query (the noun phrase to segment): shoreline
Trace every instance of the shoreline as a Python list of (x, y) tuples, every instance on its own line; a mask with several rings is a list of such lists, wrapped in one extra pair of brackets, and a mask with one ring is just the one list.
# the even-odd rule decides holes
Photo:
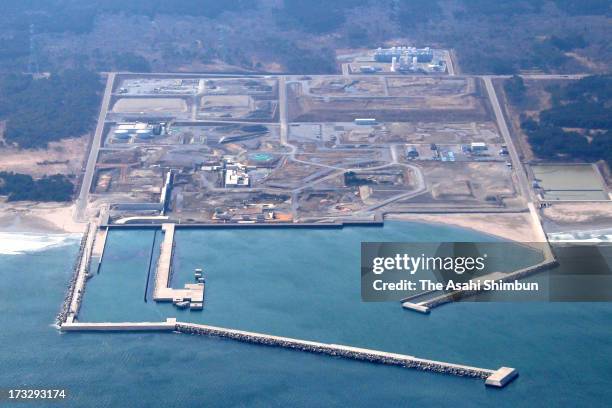
[(86, 227), (85, 223), (76, 222), (73, 217), (74, 203), (41, 203), (26, 202), (22, 203), (4, 203), (0, 204), (0, 232), (40, 233), (53, 234), (78, 233), (83, 233)]
[(391, 220), (417, 222), (425, 223), (433, 225), (440, 224), (462, 228), (495, 237), (517, 242), (537, 242), (537, 238), (531, 225), (532, 221), (528, 213), (491, 213), (435, 214), (409, 213), (397, 214), (387, 214), (384, 220)]
[[(425, 223), (434, 225), (441, 224), (467, 229), (499, 238), (521, 242), (535, 242), (536, 238), (531, 223), (531, 219), (528, 213), (474, 213), (452, 214), (393, 213), (385, 216), (384, 220), (393, 220)], [(84, 233), (87, 224), (76, 222), (73, 217), (75, 203), (41, 203), (26, 202), (22, 203), (0, 203), (0, 232), (45, 233), (53, 234), (70, 233)]]

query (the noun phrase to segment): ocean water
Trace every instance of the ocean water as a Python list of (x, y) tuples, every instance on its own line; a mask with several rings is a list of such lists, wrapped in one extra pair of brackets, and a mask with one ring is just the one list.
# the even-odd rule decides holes
[(0, 314), (4, 322), (0, 335), (0, 387), (67, 387), (69, 401), (48, 406), (104, 407), (279, 406), (573, 406), (607, 406), (612, 396), (612, 304), (551, 303), (462, 303), (443, 306), (426, 316), (402, 310), (397, 303), (361, 303), (359, 297), (358, 243), (362, 241), (484, 240), (488, 237), (454, 228), (414, 224), (393, 223), (381, 228), (352, 228), (341, 230), (193, 230), (177, 232), (175, 285), (185, 282), (195, 267), (204, 267), (207, 279), (206, 308), (203, 312), (178, 311), (173, 306), (144, 302), (146, 276), (153, 235), (153, 231), (114, 231), (110, 236), (101, 272), (88, 283), (81, 320), (158, 320), (167, 316), (224, 326), (400, 352), (421, 357), (491, 368), (504, 365), (519, 368), (520, 377), (503, 390), (485, 388), (483, 381), (353, 361), (208, 337), (152, 333), (61, 334), (51, 326), (62, 299), (78, 244), (75, 240), (20, 254), (0, 255)]

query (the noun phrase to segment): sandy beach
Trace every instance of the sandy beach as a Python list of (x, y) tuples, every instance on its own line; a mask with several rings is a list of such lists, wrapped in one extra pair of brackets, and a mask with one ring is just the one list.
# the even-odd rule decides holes
[[(0, 203), (0, 232), (73, 233), (81, 233), (86, 229), (86, 224), (76, 222), (73, 217), (74, 204), (44, 203), (29, 203)], [(479, 214), (389, 214), (385, 218), (389, 220), (400, 220), (450, 225), (458, 227), (470, 229), (505, 239), (524, 242), (536, 242), (536, 236), (528, 213), (481, 213)]]
[[(2, 203), (0, 207), (0, 231), (7, 232), (36, 232), (59, 233), (82, 233), (87, 224), (75, 222), (73, 218), (74, 204), (40, 203), (30, 203), (10, 204)], [(394, 220), (400, 220), (450, 225), (474, 230), (483, 233), (510, 240), (526, 242), (534, 242), (536, 238), (531, 223), (529, 213), (521, 213), (501, 214), (388, 214), (385, 219)]]
[(75, 222), (73, 218), (74, 204), (42, 203), (25, 203), (0, 203), (0, 231), (5, 232), (57, 233), (82, 233), (87, 224)]
[(537, 240), (529, 213), (483, 213), (479, 214), (388, 214), (385, 219), (394, 220), (400, 220), (450, 225), (473, 230), (509, 240), (523, 242), (536, 242)]

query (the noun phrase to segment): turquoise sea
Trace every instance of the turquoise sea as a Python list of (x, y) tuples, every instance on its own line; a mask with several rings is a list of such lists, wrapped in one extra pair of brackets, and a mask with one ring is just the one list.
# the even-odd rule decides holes
[[(485, 388), (483, 381), (347, 360), (208, 337), (156, 333), (112, 334), (60, 334), (52, 325), (61, 302), (79, 242), (73, 238), (69, 244), (21, 254), (0, 255), (0, 314), (4, 322), (0, 335), (0, 388), (48, 387), (69, 389), (68, 401), (48, 406), (102, 407), (321, 406), (608, 406), (612, 393), (612, 305), (605, 303), (462, 303), (443, 306), (426, 316), (403, 310), (397, 303), (361, 303), (359, 284), (359, 247), (361, 241), (421, 241), (491, 240), (482, 234), (454, 228), (421, 224), (393, 222), (382, 228), (243, 230), (177, 230), (173, 287), (189, 281), (195, 267), (204, 267), (207, 284), (205, 311), (192, 312), (144, 301), (147, 268), (154, 235), (153, 230), (112, 231), (100, 273), (89, 281), (80, 320), (99, 321), (161, 320), (168, 316), (221, 326), (378, 349), (487, 368), (516, 367), (521, 376), (504, 390)], [(27, 406), (45, 406), (34, 401)]]

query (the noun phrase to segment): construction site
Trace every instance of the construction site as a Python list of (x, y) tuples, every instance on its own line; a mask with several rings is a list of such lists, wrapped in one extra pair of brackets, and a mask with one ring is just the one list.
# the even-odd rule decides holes
[(79, 207), (91, 214), (103, 207), (109, 224), (179, 222), (183, 224), (373, 221), (389, 213), (481, 210), (505, 212), (523, 209), (505, 140), (500, 134), (481, 77), (389, 76), (209, 76), (190, 74), (115, 74), (109, 82), (98, 129), (99, 141), (97, 156), (90, 158), (91, 186), (84, 186)]

